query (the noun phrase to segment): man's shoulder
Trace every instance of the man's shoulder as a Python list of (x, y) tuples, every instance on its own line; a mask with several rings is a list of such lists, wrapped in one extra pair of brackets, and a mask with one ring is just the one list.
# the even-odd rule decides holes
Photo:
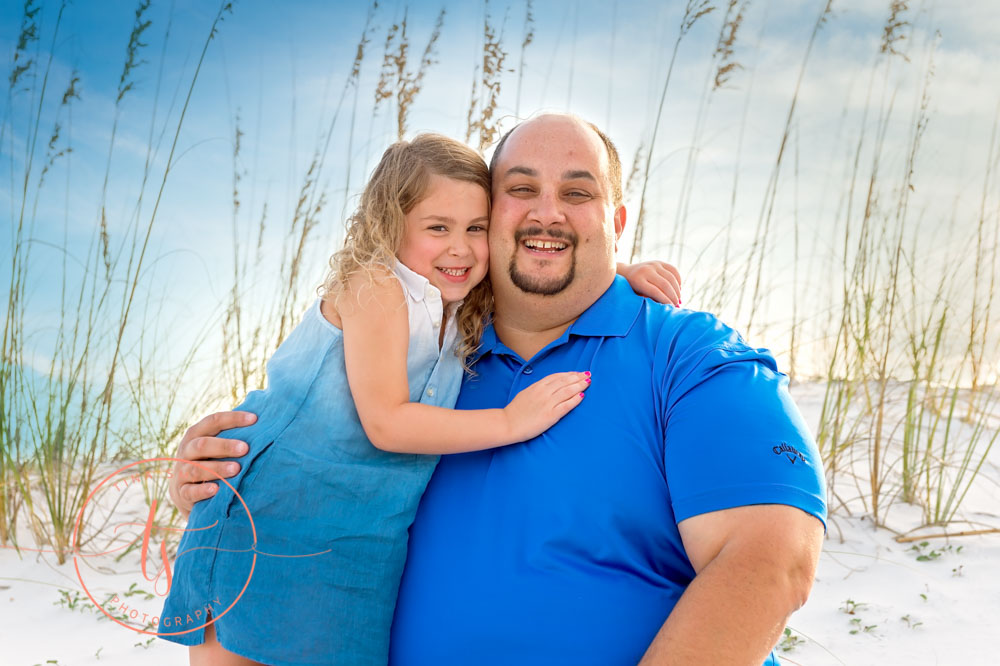
[(613, 284), (601, 298), (589, 307), (570, 331), (616, 337), (623, 336), (629, 338), (628, 343), (640, 345), (651, 344), (657, 347), (667, 344), (671, 349), (707, 349), (719, 347), (744, 348), (748, 346), (736, 330), (711, 313), (677, 307), (660, 303), (636, 294), (622, 277), (617, 276)]
[(687, 354), (709, 351), (713, 349), (725, 349), (742, 350), (750, 348), (739, 332), (712, 313), (702, 311), (678, 308), (658, 303), (644, 298), (644, 302), (639, 320), (648, 337), (659, 348), (664, 348), (672, 354), (682, 353)]
[(648, 345), (654, 375), (659, 377), (668, 393), (681, 393), (707, 380), (733, 363), (748, 370), (746, 363), (754, 363), (777, 375), (781, 374), (773, 354), (767, 349), (754, 347), (747, 343), (739, 332), (712, 313), (666, 306), (647, 300), (632, 330)]

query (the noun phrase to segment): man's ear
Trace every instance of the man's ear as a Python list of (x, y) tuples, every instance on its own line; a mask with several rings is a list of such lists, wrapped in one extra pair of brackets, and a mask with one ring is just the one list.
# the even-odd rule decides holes
[(616, 210), (614, 214), (615, 238), (615, 250), (618, 251), (617, 242), (620, 238), (626, 225), (626, 209), (624, 205), (620, 205)]

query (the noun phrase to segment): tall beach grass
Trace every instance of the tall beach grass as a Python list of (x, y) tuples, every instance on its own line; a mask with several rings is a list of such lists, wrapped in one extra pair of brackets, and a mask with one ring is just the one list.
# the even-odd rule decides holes
[[(757, 344), (775, 341), (796, 382), (818, 382), (824, 390), (816, 435), (826, 465), (832, 514), (863, 511), (878, 525), (892, 526), (892, 509), (904, 502), (919, 507), (924, 525), (947, 525), (966, 520), (961, 509), (1000, 433), (1000, 315), (997, 308), (1000, 140), (997, 133), (968, 150), (978, 159), (975, 220), (957, 192), (952, 219), (933, 219), (921, 194), (929, 161), (922, 152), (933, 129), (938, 38), (915, 40), (914, 22), (928, 20), (901, 1), (888, 2), (866, 66), (855, 73), (864, 101), (858, 109), (846, 98), (833, 146), (845, 171), (826, 170), (819, 186), (832, 205), (807, 227), (798, 208), (817, 187), (805, 163), (826, 157), (804, 154), (805, 88), (814, 87), (815, 50), (839, 19), (832, 2), (816, 1), (773, 122), (764, 186), (753, 192), (757, 165), (747, 163), (748, 119), (758, 88), (761, 46), (766, 2), (691, 0), (677, 7), (666, 58), (654, 91), (654, 104), (628, 168), (626, 190), (633, 227), (630, 258), (660, 258), (677, 262), (694, 292), (684, 300), (720, 314)], [(226, 159), (232, 170), (211, 183), (231, 201), (231, 247), (205, 250), (227, 258), (230, 273), (213, 312), (192, 312), (193, 342), (175, 358), (162, 352), (173, 342), (154, 294), (151, 239), (166, 198), (182, 196), (166, 186), (175, 170), (184, 169), (182, 132), (203, 64), (221, 56), (213, 42), (226, 21), (251, 8), (221, 3), (200, 29), (205, 33), (189, 77), (171, 102), (161, 89), (173, 18), (158, 24), (149, 0), (135, 3), (131, 32), (120, 35), (124, 56), (99, 161), (89, 152), (81, 159), (72, 114), (88, 87), (86, 75), (52, 66), (65, 34), (65, 6), (28, 0), (16, 31), (0, 143), (11, 174), (10, 269), (0, 368), (0, 544), (19, 545), (19, 529), (66, 558), (75, 517), (103, 468), (116, 461), (170, 454), (190, 421), (219, 404), (234, 404), (265, 381), (264, 362), (291, 330), (322, 275), (331, 229), (340, 229), (363, 177), (359, 152), (378, 152), (378, 140), (357, 127), (366, 116), (384, 121), (389, 139), (411, 136), (415, 112), (442, 103), (423, 94), (439, 63), (438, 48), (468, 31), (441, 7), (415, 18), (418, 10), (369, 4), (350, 59), (327, 64), (339, 92), (324, 114), (305, 161), (294, 173), (287, 207), (259, 188), (245, 114), (231, 110)], [(485, 154), (514, 116), (531, 106), (524, 84), (525, 71), (554, 69), (538, 39), (552, 27), (531, 3), (484, 3), (475, 32), (479, 51), (468, 64), (472, 81), (444, 102), (463, 116), (464, 140)], [(104, 186), (88, 194), (92, 217), (85, 244), (66, 226), (61, 241), (41, 240), (39, 202), (68, 201), (83, 158), (100, 167)], [(116, 189), (129, 188), (126, 210), (108, 203), (122, 157), (120, 122), (134, 100), (138, 78), (154, 87), (141, 177)], [(689, 134), (679, 141), (667, 118), (681, 105), (676, 78), (682, 67), (701, 82)], [(707, 162), (725, 140), (729, 160), (710, 236), (698, 195), (710, 172), (717, 183), (719, 165)], [(722, 94), (738, 101), (722, 133), (715, 124)], [(678, 176), (664, 176), (663, 163), (681, 155)], [(900, 79), (919, 80), (912, 98), (901, 95)], [(55, 296), (39, 296), (37, 283), (56, 280)], [(658, 197), (668, 184), (677, 194), (664, 206)], [(571, 99), (575, 67), (558, 62), (568, 76)], [(212, 368), (198, 364), (211, 346)], [(616, 1), (613, 25), (625, 11)], [(615, 60), (624, 46), (616, 34)], [(519, 52), (508, 58), (512, 38)]]

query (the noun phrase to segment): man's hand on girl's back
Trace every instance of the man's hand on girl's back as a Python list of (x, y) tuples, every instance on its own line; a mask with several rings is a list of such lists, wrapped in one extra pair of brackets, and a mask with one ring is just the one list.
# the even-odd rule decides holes
[(197, 501), (211, 498), (218, 490), (217, 478), (230, 478), (240, 471), (239, 463), (231, 461), (220, 461), (216, 459), (240, 457), (247, 453), (248, 447), (244, 441), (216, 437), (221, 431), (250, 425), (256, 421), (257, 416), (249, 412), (227, 411), (212, 414), (202, 419), (187, 430), (178, 447), (176, 458), (191, 461), (198, 464), (175, 462), (168, 488), (170, 499), (186, 516)]

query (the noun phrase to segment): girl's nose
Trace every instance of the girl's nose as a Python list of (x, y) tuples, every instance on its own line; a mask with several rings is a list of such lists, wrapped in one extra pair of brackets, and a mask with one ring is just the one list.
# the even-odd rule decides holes
[(464, 238), (464, 234), (457, 234), (453, 236), (449, 245), (449, 251), (452, 256), (464, 256), (469, 253), (470, 249), (469, 242)]

